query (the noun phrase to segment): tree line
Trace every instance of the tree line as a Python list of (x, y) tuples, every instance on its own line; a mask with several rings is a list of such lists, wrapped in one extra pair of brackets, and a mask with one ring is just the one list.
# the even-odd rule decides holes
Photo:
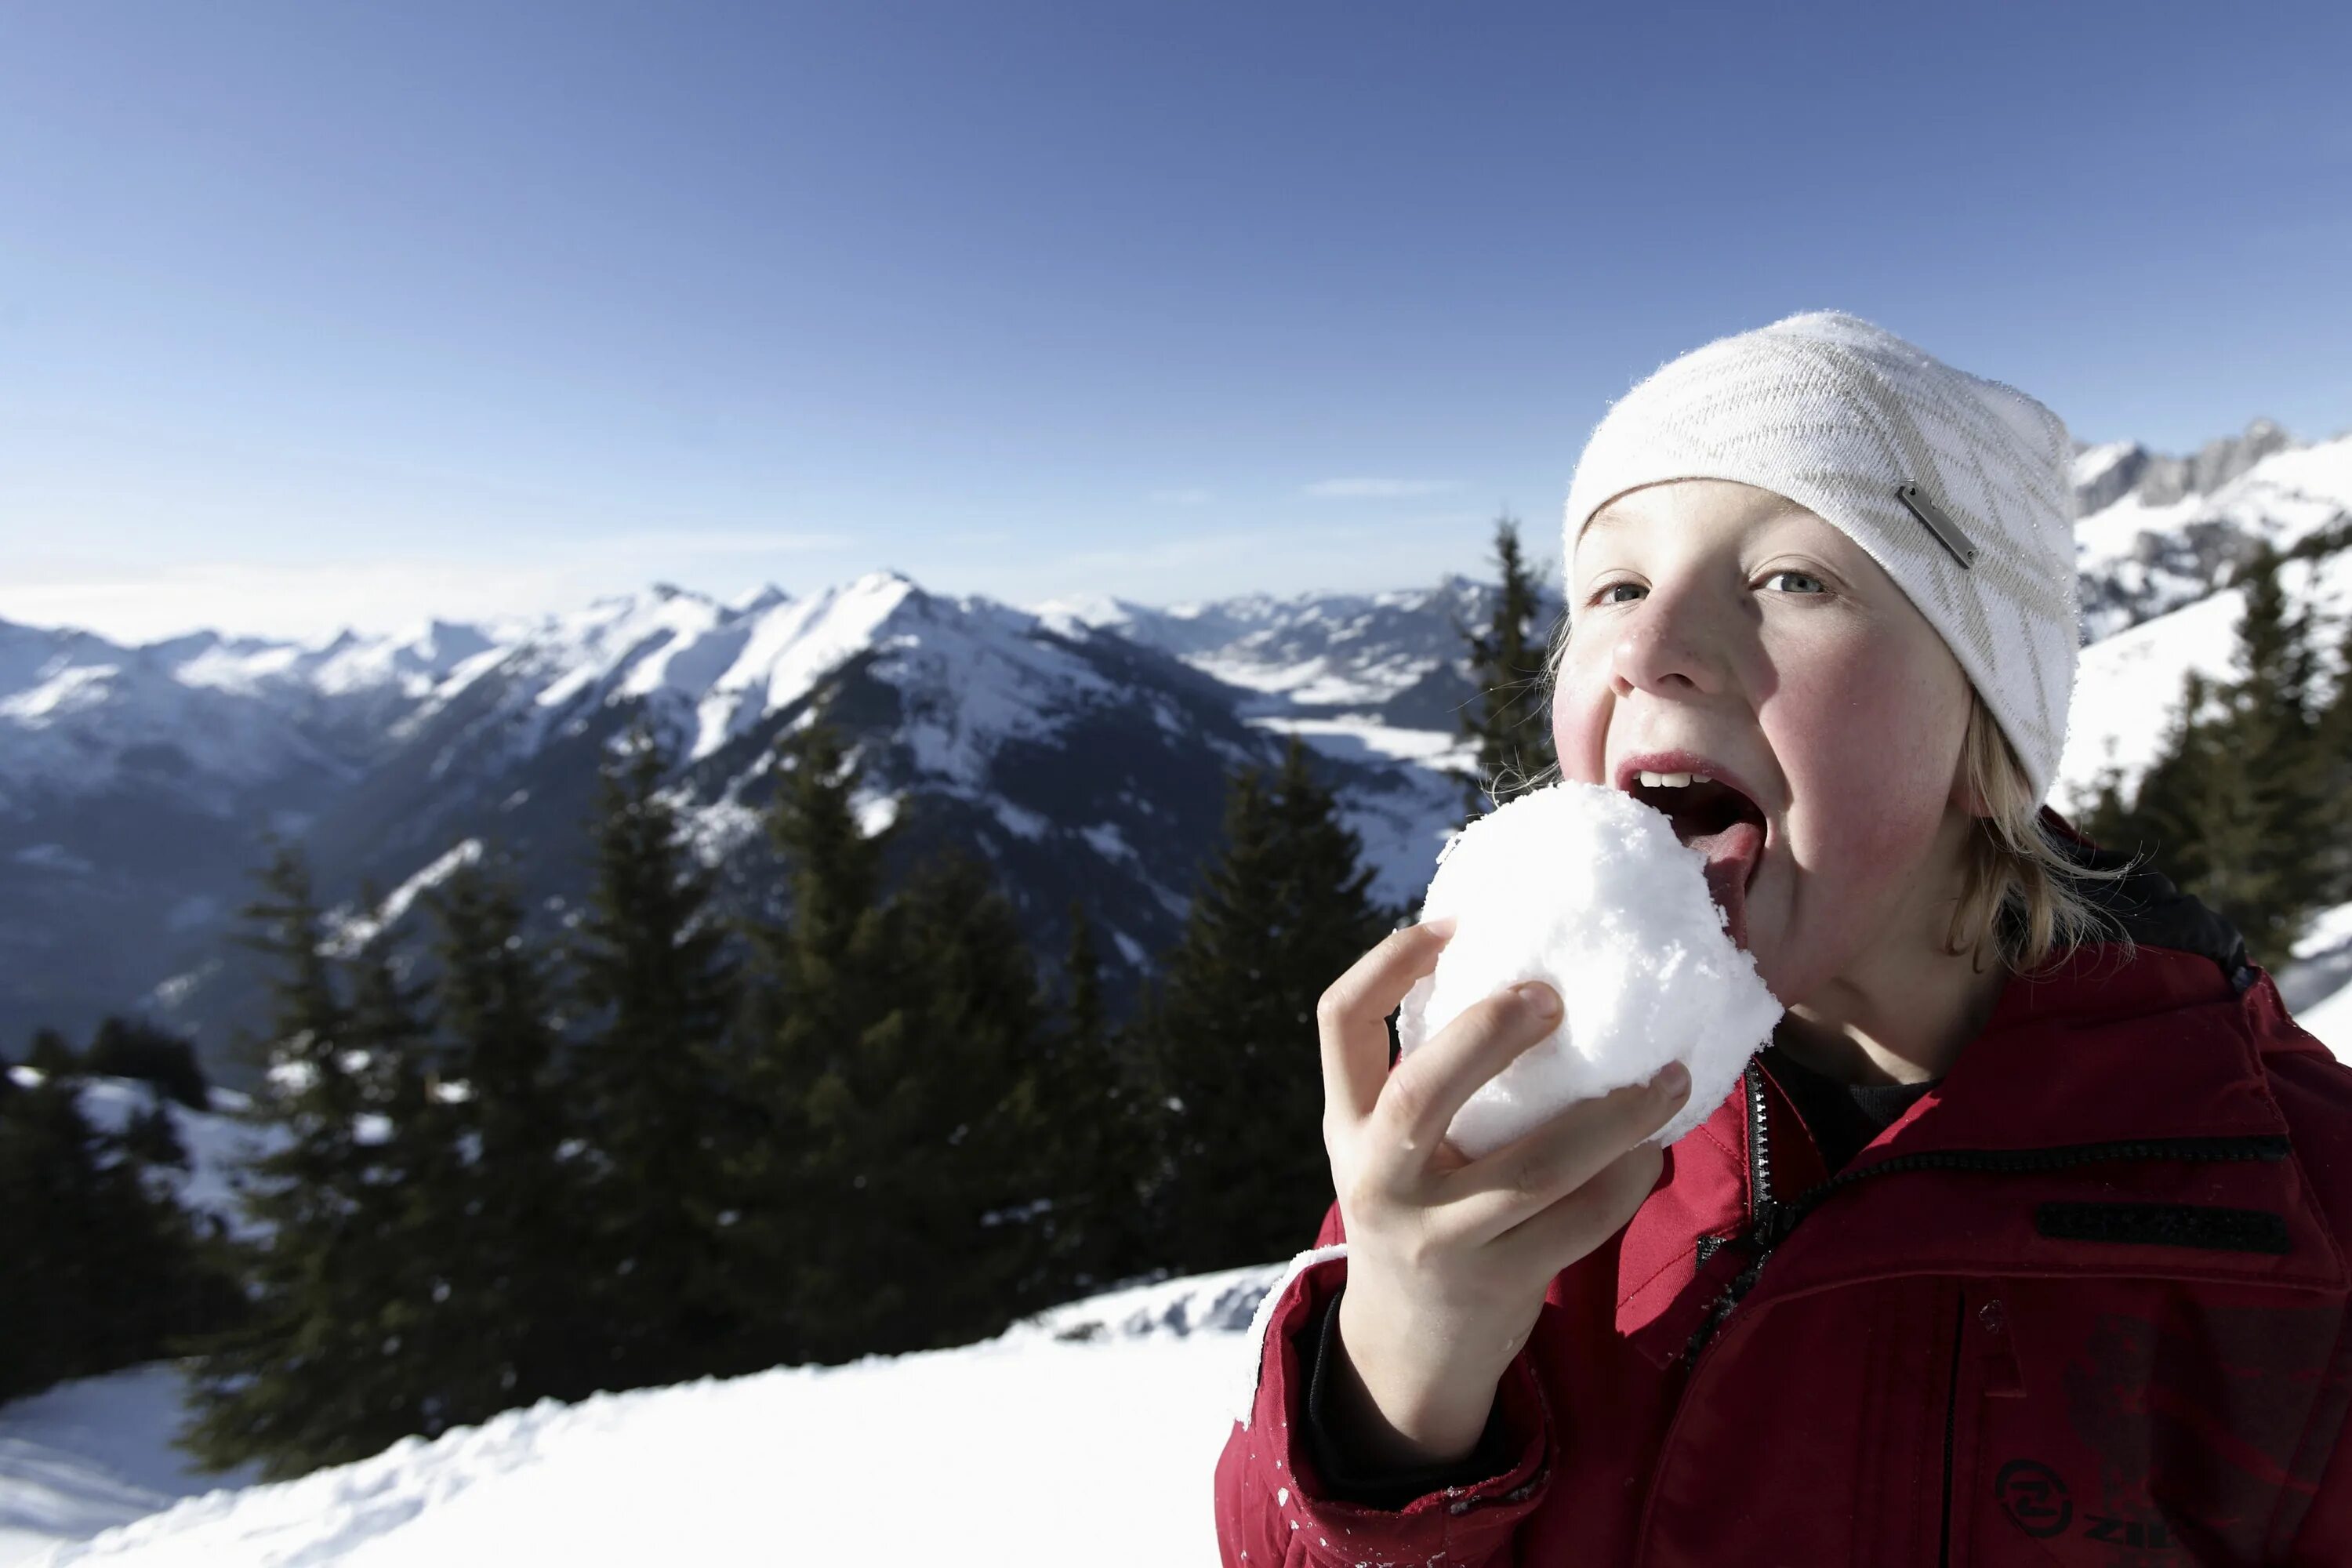
[[(190, 1108), (209, 1100), (185, 1046), (145, 1030), (144, 1058), (40, 1040), (21, 1075), (0, 1075), (0, 1226), (12, 1223), (0, 1306), (12, 1329), (0, 1395), (169, 1353), (188, 1358), (188, 1447), (205, 1462), (289, 1476), (539, 1400), (973, 1342), (1033, 1311), (1119, 1282), (1261, 1262), (1297, 1250), (1330, 1202), (1312, 1011), (1322, 989), (1403, 914), (1375, 900), (1359, 844), (1301, 748), (1230, 777), (1220, 851), (1202, 869), (1185, 925), (1124, 1019), (1108, 1016), (1096, 929), (1078, 908), (1049, 981), (984, 864), (954, 852), (894, 865), (909, 818), (869, 836), (852, 807), (858, 771), (837, 733), (817, 721), (781, 743), (765, 827), (785, 889), (777, 916), (728, 915), (692, 851), (661, 750), (640, 733), (607, 758), (589, 839), (591, 894), (557, 932), (532, 920), (495, 854), (460, 867), (420, 900), (423, 930), (406, 935), (330, 917), (297, 850), (276, 857), (245, 926), (274, 973), (271, 1023), (251, 1045), (259, 1079), (247, 1116), (271, 1136), (240, 1180), (241, 1235), (181, 1211), (156, 1173), (184, 1156), (160, 1102), (114, 1135), (80, 1122), (75, 1091), (89, 1075), (142, 1076)], [(1532, 587), (1523, 586), (1470, 641), (1478, 670), (1508, 669), (1509, 694), (1467, 710), (1469, 738), (1515, 763), (1549, 738), (1524, 683), (1541, 675)], [(69, 1199), (41, 1184), (63, 1171), (89, 1190)]]
[(2315, 535), (2288, 554), (2262, 549), (2235, 575), (2244, 599), (2231, 678), (2214, 681), (2193, 672), (2186, 679), (2179, 707), (2155, 760), (2131, 788), (2111, 768), (2078, 826), (2099, 845), (2146, 854), (2175, 881), (2236, 924), (2254, 962), (2274, 970), (2290, 961), (2294, 942), (2314, 913), (2352, 900), (2352, 623), (2336, 630), (2332, 689), (2322, 679), (2330, 630), (2312, 595), (2298, 610), (2292, 605), (2284, 578), (2288, 566), (2352, 546), (2352, 531), (2341, 527)]
[[(59, 1379), (97, 1374), (142, 1361), (236, 1321), (241, 1307), (222, 1225), (181, 1206), (173, 1177), (192, 1163), (168, 1105), (204, 1109), (210, 1089), (188, 1043), (135, 1020), (110, 1017), (79, 1049), (53, 1029), (36, 1031), (21, 1070), (0, 1070), (0, 1401), (38, 1390)], [(82, 1092), (96, 1076), (144, 1084), (146, 1098), (111, 1127), (92, 1117)]]

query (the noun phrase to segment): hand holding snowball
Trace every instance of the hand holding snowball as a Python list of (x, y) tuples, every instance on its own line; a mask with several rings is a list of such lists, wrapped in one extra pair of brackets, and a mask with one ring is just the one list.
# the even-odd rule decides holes
[(1349, 1245), (1349, 1283), (1340, 1302), (1338, 1393), (1342, 1418), (1367, 1461), (1399, 1467), (1458, 1460), (1476, 1447), (1503, 1372), (1531, 1330), (1552, 1277), (1614, 1235), (1650, 1193), (1661, 1170), (1661, 1152), (1645, 1142), (1681, 1110), (1690, 1087), (1686, 1070), (1673, 1063), (1651, 1081), (1578, 1102), (1507, 1146), (1472, 1161), (1444, 1137), (1463, 1104), (1522, 1052), (1552, 1035), (1561, 1020), (1559, 994), (1540, 982), (1521, 985), (1469, 1006), (1390, 1071), (1385, 1019), (1415, 984), (1434, 970), (1452, 927), (1440, 921), (1398, 931), (1357, 963), (1324, 994), (1318, 1011), (1326, 1094), (1325, 1136)]
[(1650, 1079), (1670, 1061), (1680, 1061), (1696, 1084), (1689, 1106), (1656, 1135), (1663, 1147), (1694, 1129), (1730, 1093), (1749, 1057), (1768, 1041), (1783, 1010), (1759, 976), (1752, 957), (1734, 942), (1709, 884), (1708, 854), (1682, 843), (1669, 816), (1626, 793), (1570, 781), (1523, 795), (1468, 826), (1443, 852), (1423, 906), (1423, 921), (1454, 917), (1458, 931), (1432, 973), (1414, 984), (1398, 1012), (1401, 1051), (1409, 1058), (1436, 1029), (1484, 997), (1514, 984), (1542, 980), (1567, 1002), (1550, 1037), (1516, 1059), (1460, 1110), (1448, 1131), (1451, 1141), (1474, 1158), (1506, 1145), (1573, 1102)]
[[(1339, 1397), (1368, 1460), (1403, 1467), (1466, 1456), (1483, 1430), (1498, 1379), (1531, 1329), (1551, 1279), (1624, 1226), (1656, 1183), (1663, 1147), (1693, 1128), (1728, 1094), (1748, 1056), (1768, 1039), (1781, 1009), (1731, 938), (1709, 889), (1709, 854), (1682, 843), (1666, 816), (1622, 793), (1570, 782), (1522, 796), (1468, 827), (1443, 856), (1418, 926), (1378, 947), (1326, 994), (1320, 1010), (1328, 1152), (1350, 1244), (1349, 1281), (1339, 1308)], [(1382, 1018), (1397, 1007), (1401, 1059), (1388, 1071)]]

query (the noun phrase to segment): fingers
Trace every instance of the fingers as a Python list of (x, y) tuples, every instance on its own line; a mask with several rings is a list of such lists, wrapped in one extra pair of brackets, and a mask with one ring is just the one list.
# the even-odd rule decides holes
[(1491, 1246), (1518, 1255), (1518, 1262), (1532, 1277), (1549, 1279), (1591, 1254), (1628, 1222), (1654, 1188), (1664, 1167), (1664, 1151), (1641, 1143), (1611, 1161), (1576, 1190), (1495, 1238)]
[(1317, 1011), (1328, 1121), (1340, 1116), (1358, 1122), (1372, 1113), (1388, 1074), (1389, 1056), (1386, 1020), (1415, 982), (1431, 972), (1454, 926), (1450, 918), (1397, 930), (1364, 955), (1322, 994)]
[(1572, 1106), (1536, 1130), (1444, 1178), (1450, 1194), (1445, 1203), (1453, 1220), (1470, 1234), (1492, 1237), (1512, 1229), (1582, 1187), (1669, 1121), (1688, 1097), (1688, 1071), (1675, 1062), (1649, 1084), (1627, 1087)]
[(1397, 1066), (1385, 1089), (1380, 1111), (1402, 1145), (1415, 1150), (1430, 1150), (1444, 1136), (1457, 1112), (1474, 1093), (1525, 1050), (1548, 1037), (1558, 1026), (1561, 1012), (1560, 999), (1549, 985), (1532, 982), (1497, 993), (1466, 1010)]

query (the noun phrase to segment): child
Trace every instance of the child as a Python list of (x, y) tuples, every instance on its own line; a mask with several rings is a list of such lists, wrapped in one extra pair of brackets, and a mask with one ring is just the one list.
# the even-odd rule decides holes
[(2061, 753), (2077, 645), (2067, 436), (2049, 411), (1848, 315), (1802, 315), (1699, 349), (1659, 371), (1613, 407), (1581, 457), (1566, 508), (1571, 626), (1557, 665), (1554, 730), (1564, 776), (1634, 791), (1673, 816), (1787, 1016), (1727, 1102), (1664, 1154), (1643, 1143), (1689, 1091), (1682, 1071), (1573, 1108), (1509, 1148), (1472, 1163), (1438, 1137), (1467, 1095), (1555, 1023), (1559, 1001), (1538, 984), (1490, 998), (1391, 1072), (1383, 1021), (1449, 935), (1423, 925), (1384, 942), (1332, 986), (1319, 1013), (1336, 1203), (1318, 1241), (1265, 1307), (1256, 1391), (1216, 1471), (1217, 1525), (1228, 1565), (2352, 1563), (2352, 1331), (2342, 1237), (2352, 1224), (2352, 1077), (2296, 1026), (2228, 926), (2157, 876), (2085, 845), (2041, 804)]

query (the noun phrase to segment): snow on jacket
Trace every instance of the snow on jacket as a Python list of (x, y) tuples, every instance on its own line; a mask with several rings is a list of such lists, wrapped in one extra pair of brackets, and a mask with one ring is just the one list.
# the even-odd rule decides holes
[(1224, 1563), (1232, 1565), (1679, 1565), (2352, 1564), (2352, 1445), (2342, 1441), (2352, 1378), (2344, 1237), (2352, 1234), (2352, 1074), (2295, 1025), (2224, 925), (2157, 878), (2137, 876), (2137, 955), (2111, 944), (2079, 948), (2032, 980), (2015, 979), (1942, 1083), (1830, 1180), (1789, 1098), (1759, 1066), (1704, 1126), (1672, 1148), (1659, 1186), (1616, 1238), (1555, 1279), (1533, 1333), (1497, 1389), (1506, 1467), (1491, 1479), (1382, 1510), (1334, 1500), (1316, 1469), (1302, 1403), (1322, 1311), (1346, 1276), (1337, 1207), (1305, 1262), (1265, 1308), (1255, 1392), (1215, 1471), (1215, 1510)]

